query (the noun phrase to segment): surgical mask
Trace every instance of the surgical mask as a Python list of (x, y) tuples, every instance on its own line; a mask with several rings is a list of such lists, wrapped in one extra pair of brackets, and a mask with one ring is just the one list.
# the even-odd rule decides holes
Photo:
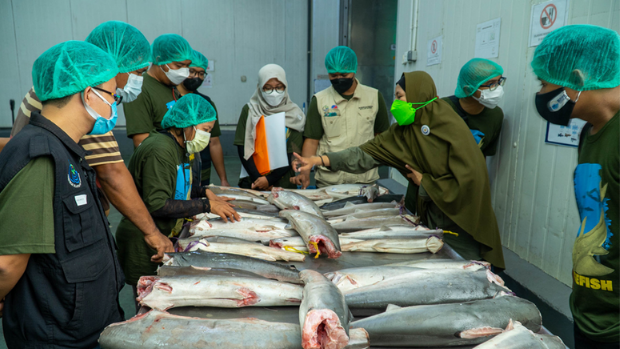
[[(194, 126), (195, 134), (194, 139), (190, 141), (185, 140), (186, 149), (188, 154), (193, 154), (198, 153), (205, 149), (208, 145), (210, 140), (210, 133), (208, 132), (197, 129)], [(184, 134), (184, 140), (185, 138), (185, 132)]]
[(270, 106), (275, 107), (279, 106), (283, 99), (285, 95), (284, 90), (280, 92), (274, 89), (269, 93), (264, 92), (266, 91), (261, 91), (262, 95), (265, 100)]
[(480, 98), (472, 97), (476, 100), (482, 105), (490, 109), (495, 108), (501, 100), (504, 94), (503, 87), (498, 85), (494, 91), (488, 90), (479, 90), (481, 94)]
[(180, 68), (176, 70), (171, 69), (166, 63), (166, 65), (169, 69), (168, 73), (162, 69), (160, 65), (160, 68), (168, 78), (171, 82), (175, 86), (180, 84), (186, 79), (189, 77), (189, 68), (185, 67), (186, 68)]
[(95, 123), (92, 130), (87, 134), (92, 135), (102, 135), (107, 133), (112, 130), (115, 126), (117, 119), (117, 107), (116, 103), (111, 104), (96, 91), (95, 89), (90, 90), (93, 92), (106, 103), (111, 107), (111, 115), (109, 119), (107, 119), (98, 114), (95, 110), (86, 103), (82, 92), (81, 97), (85, 108), (89, 115), (95, 119)]
[(568, 126), (570, 122), (572, 112), (576, 103), (580, 96), (581, 92), (580, 90), (575, 101), (572, 101), (568, 96), (564, 88), (563, 87), (547, 93), (541, 94), (537, 93), (535, 97), (535, 104), (538, 112), (542, 118), (553, 124), (564, 126)]
[(188, 78), (183, 81), (183, 86), (188, 90), (193, 92), (195, 91), (202, 85), (203, 81), (201, 78), (197, 77), (195, 78)]
[(122, 97), (122, 102), (128, 103), (136, 100), (138, 96), (141, 92), (143, 81), (143, 77), (138, 75), (128, 73), (128, 79), (126, 84), (123, 89), (117, 87), (116, 93)]
[(334, 89), (341, 95), (350, 89), (353, 84), (353, 78), (339, 78), (335, 79), (330, 79), (330, 81)]
[[(427, 102), (411, 103), (405, 102), (401, 100), (395, 99), (390, 110), (399, 125), (404, 126), (409, 125), (413, 123), (415, 119), (415, 114), (417, 110), (421, 109), (432, 102), (438, 98), (436, 97), (431, 100)], [(422, 104), (420, 107), (416, 108), (413, 107), (413, 104)]]

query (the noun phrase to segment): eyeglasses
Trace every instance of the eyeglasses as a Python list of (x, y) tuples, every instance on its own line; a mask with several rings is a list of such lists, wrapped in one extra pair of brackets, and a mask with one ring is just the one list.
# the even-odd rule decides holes
[(122, 100), (122, 96), (120, 96), (116, 94), (101, 88), (95, 87), (91, 87), (94, 89), (107, 93), (113, 97), (116, 104), (118, 105), (120, 104)]
[(499, 86), (504, 86), (506, 79), (505, 77), (501, 77), (499, 80), (487, 85), (482, 85), (479, 87), (488, 87), (490, 91), (494, 91)]
[(206, 75), (206, 72), (202, 71), (190, 70), (189, 76), (195, 76), (204, 79)]
[(274, 89), (270, 87), (263, 87), (263, 92), (265, 92), (267, 94), (271, 94), (275, 91), (278, 93), (283, 93), (285, 89), (285, 86), (281, 85), (279, 86), (278, 86)]

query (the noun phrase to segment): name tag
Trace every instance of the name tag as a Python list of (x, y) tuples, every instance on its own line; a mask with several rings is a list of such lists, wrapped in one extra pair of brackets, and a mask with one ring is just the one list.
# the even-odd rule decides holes
[(87, 204), (87, 195), (85, 194), (80, 194), (82, 195), (77, 195), (76, 194), (75, 199), (77, 206), (82, 206)]
[(177, 102), (173, 100), (174, 101), (171, 101), (167, 103), (166, 102), (166, 106), (168, 110), (172, 108), (172, 106)]
[(361, 106), (363, 107), (359, 107), (359, 110), (372, 109), (372, 106)]

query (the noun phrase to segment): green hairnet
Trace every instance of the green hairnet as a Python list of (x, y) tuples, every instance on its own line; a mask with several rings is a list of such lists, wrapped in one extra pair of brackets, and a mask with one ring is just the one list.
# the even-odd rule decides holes
[(344, 46), (337, 46), (329, 51), (325, 59), (325, 65), (327, 70), (329, 74), (340, 73), (356, 73), (357, 69), (357, 58), (355, 52), (351, 48)]
[(202, 123), (213, 121), (216, 119), (216, 112), (210, 103), (203, 97), (196, 94), (187, 94), (179, 99), (167, 112), (164, 116), (161, 123), (162, 127), (166, 129), (173, 127), (182, 128), (198, 125)]
[(571, 25), (557, 29), (546, 36), (535, 51), (531, 65), (536, 75), (541, 79), (554, 84), (580, 91), (618, 87), (620, 83), (620, 36), (615, 31), (601, 27), (590, 25)]
[(465, 98), (473, 95), (478, 90), (480, 86), (494, 77), (503, 74), (503, 68), (496, 63), (487, 59), (479, 58), (474, 58), (467, 62), (461, 69), (458, 77), (457, 86), (455, 90), (455, 96), (458, 98)]
[(108, 81), (116, 76), (119, 71), (115, 61), (110, 55), (94, 45), (83, 41), (66, 41), (50, 48), (35, 60), (32, 71), (33, 84), (38, 98), (42, 101), (70, 96), (83, 90), (90, 86), (96, 86)]
[(101, 24), (94, 29), (84, 41), (94, 44), (111, 55), (115, 59), (120, 73), (126, 73), (135, 71), (148, 66), (150, 64), (151, 56), (150, 44), (143, 34), (135, 27), (124, 22), (118, 21), (109, 21)]
[(175, 34), (163, 34), (155, 39), (152, 46), (152, 60), (154, 65), (160, 65), (187, 60), (191, 60), (193, 51), (188, 41), (179, 35)]
[(189, 67), (196, 67), (203, 68), (206, 72), (208, 65), (208, 60), (204, 55), (199, 52), (195, 50), (193, 50), (192, 58), (192, 62)]

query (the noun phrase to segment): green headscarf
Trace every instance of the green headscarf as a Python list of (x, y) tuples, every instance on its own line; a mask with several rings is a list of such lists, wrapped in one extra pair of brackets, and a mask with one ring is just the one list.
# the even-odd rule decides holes
[[(362, 150), (383, 164), (393, 167), (405, 176), (410, 172), (405, 166), (407, 164), (424, 175), (421, 184), (436, 205), (453, 221), (483, 245), (482, 256), (498, 268), (505, 268), (497, 220), (492, 207), (489, 181), (485, 161), (466, 124), (445, 101), (438, 99), (416, 112), (415, 122), (406, 126), (392, 125), (389, 130), (360, 146)], [(423, 71), (405, 73), (407, 103), (429, 101), (437, 96), (436, 87), (431, 77)]]

